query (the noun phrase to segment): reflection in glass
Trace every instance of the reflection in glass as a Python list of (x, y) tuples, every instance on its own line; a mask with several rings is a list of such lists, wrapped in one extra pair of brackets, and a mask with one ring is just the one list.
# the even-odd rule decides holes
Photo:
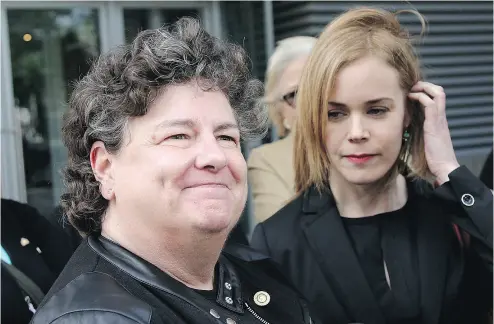
[(182, 17), (186, 16), (201, 19), (200, 14), (198, 9), (124, 9), (125, 40), (129, 44), (137, 35), (141, 31), (147, 29), (153, 29), (158, 28), (166, 24), (174, 23), (175, 22)]
[(15, 106), (22, 128), (25, 171), (28, 202), (45, 215), (51, 214), (54, 206), (58, 203), (62, 188), (60, 169), (66, 164), (66, 153), (62, 143), (60, 130), (63, 112), (71, 92), (71, 83), (88, 72), (90, 61), (99, 55), (98, 23), (97, 10), (85, 8), (74, 8), (63, 10), (23, 10), (13, 9), (7, 11)]

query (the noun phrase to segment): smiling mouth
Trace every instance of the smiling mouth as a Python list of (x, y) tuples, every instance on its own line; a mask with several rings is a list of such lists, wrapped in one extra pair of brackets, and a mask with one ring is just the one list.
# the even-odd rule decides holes
[(188, 188), (228, 188), (228, 186), (224, 184), (218, 183), (206, 183), (202, 184), (198, 184), (187, 187)]

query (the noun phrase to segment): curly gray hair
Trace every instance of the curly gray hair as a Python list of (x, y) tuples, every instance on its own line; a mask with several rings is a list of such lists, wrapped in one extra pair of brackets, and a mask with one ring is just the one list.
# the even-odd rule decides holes
[(119, 47), (100, 57), (93, 65), (90, 72), (77, 83), (69, 101), (69, 108), (64, 117), (62, 132), (63, 141), (68, 150), (68, 163), (63, 174), (67, 191), (61, 196), (61, 206), (65, 215), (73, 226), (83, 235), (99, 232), (108, 201), (101, 195), (98, 182), (93, 173), (90, 163), (90, 151), (94, 142), (102, 141), (108, 151), (115, 153), (121, 148), (129, 117), (145, 115), (150, 104), (161, 90), (170, 84), (184, 84), (196, 79), (204, 91), (218, 90), (224, 93), (232, 106), (243, 140), (259, 138), (265, 135), (268, 122), (266, 109), (258, 99), (262, 96), (263, 87), (261, 82), (251, 78), (248, 66), (249, 58), (240, 46), (223, 41), (213, 37), (203, 30), (197, 20), (190, 18), (182, 18), (174, 24), (159, 29), (142, 31), (130, 45)]

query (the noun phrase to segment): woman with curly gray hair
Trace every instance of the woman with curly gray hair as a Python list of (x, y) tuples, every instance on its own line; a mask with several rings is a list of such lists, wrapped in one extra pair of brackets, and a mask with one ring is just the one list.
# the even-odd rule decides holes
[(91, 72), (76, 85), (64, 120), (63, 137), (69, 157), (65, 175), (67, 191), (62, 197), (62, 208), (74, 227), (86, 237), (37, 311), (33, 323), (230, 323), (312, 323), (307, 307), (300, 297), (267, 258), (242, 245), (228, 244), (223, 248), (228, 235), (237, 222), (245, 205), (247, 195), (246, 166), (240, 147), (241, 140), (264, 135), (266, 128), (266, 111), (254, 98), (260, 98), (262, 84), (251, 78), (247, 67), (248, 59), (242, 48), (209, 36), (194, 19), (184, 18), (169, 27), (141, 32), (131, 45), (122, 47), (103, 56), (93, 65)]

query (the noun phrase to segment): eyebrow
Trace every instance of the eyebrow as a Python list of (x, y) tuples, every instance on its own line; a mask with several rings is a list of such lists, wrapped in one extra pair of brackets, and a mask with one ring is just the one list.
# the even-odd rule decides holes
[[(383, 98), (378, 98), (369, 100), (364, 103), (367, 104), (367, 105), (380, 103), (382, 102), (389, 101), (393, 102), (393, 99), (386, 97), (381, 97)], [(346, 107), (346, 105), (342, 103), (330, 101), (329, 104), (336, 107)]]
[[(197, 126), (197, 122), (192, 119), (177, 119), (175, 120), (167, 120), (160, 123), (155, 127), (155, 130), (162, 128), (181, 127), (194, 128)], [(215, 132), (220, 131), (231, 129), (239, 129), (238, 125), (234, 123), (226, 122), (224, 123), (220, 123), (216, 125), (215, 124), (214, 130)]]

